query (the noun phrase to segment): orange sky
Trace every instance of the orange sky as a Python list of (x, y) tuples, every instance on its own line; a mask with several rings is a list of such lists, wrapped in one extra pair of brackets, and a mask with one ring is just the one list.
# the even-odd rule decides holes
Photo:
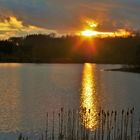
[[(8, 18), (10, 19), (5, 19), (4, 21), (0, 22), (0, 29), (3, 34), (0, 34), (0, 38), (2, 39), (6, 39), (13, 36), (21, 36), (29, 34), (39, 33), (44, 34), (48, 34), (53, 32), (60, 35), (57, 31), (39, 27), (32, 25), (24, 25), (22, 21), (18, 20), (17, 17), (12, 16)], [(87, 17), (84, 21), (83, 19), (83, 23), (81, 23), (82, 26), (74, 30), (72, 34), (77, 35), (91, 37), (98, 36), (102, 37), (106, 37), (111, 36), (111, 37), (118, 36), (124, 36), (122, 37), (129, 36), (130, 34), (130, 33), (124, 29), (118, 29), (117, 31), (109, 32), (102, 32), (97, 30), (99, 23), (91, 19), (87, 19)], [(79, 28), (81, 27), (81, 29)]]
[(72, 34), (81, 30), (85, 30), (88, 25), (87, 21), (93, 20), (99, 24), (94, 31), (103, 32), (101, 33), (108, 32), (108, 33), (113, 32), (124, 31), (121, 29), (140, 30), (140, 24), (139, 26), (140, 20), (139, 16), (140, 10), (140, 0), (119, 0), (115, 1), (109, 0), (105, 0), (101, 1), (97, 0), (75, 0), (77, 1), (71, 0), (72, 1), (66, 0), (26, 0), (22, 1), (16, 0), (0, 0), (0, 38), (7, 38), (11, 36), (23, 36), (28, 34), (37, 33), (47, 33), (54, 32), (60, 34), (64, 33), (65, 34)]

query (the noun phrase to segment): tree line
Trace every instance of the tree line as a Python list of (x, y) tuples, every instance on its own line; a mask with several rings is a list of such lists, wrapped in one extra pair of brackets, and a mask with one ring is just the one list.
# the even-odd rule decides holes
[(10, 38), (7, 40), (1, 40), (0, 43), (0, 62), (24, 62), (29, 63), (27, 62), (42, 63), (55, 63), (59, 62), (64, 63), (81, 63), (85, 62), (102, 63), (112, 63), (117, 64), (115, 63), (126, 64), (140, 64), (140, 36), (132, 36), (125, 38), (121, 37), (117, 37), (111, 38), (112, 37), (102, 38), (97, 37), (95, 38), (88, 38), (76, 36), (67, 36), (57, 37), (53, 34), (45, 35), (39, 34), (35, 34), (33, 35), (28, 35), (25, 37), (14, 37)]

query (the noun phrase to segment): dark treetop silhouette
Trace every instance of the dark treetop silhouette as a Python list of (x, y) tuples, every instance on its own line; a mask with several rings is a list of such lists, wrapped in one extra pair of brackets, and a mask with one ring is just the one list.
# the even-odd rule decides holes
[(52, 33), (53, 34), (45, 35), (38, 34), (34, 35), (29, 35), (25, 37), (13, 37), (7, 40), (1, 40), (0, 43), (0, 61), (3, 62), (24, 62), (29, 63), (27, 62), (40, 63), (55, 63), (59, 62), (64, 63), (80, 63), (84, 62), (105, 63), (112, 63), (117, 64), (115, 63), (126, 64), (135, 64), (139, 65), (140, 63), (140, 36), (138, 36), (132, 37), (132, 36), (125, 38), (117, 37), (113, 38), (107, 37), (109, 38), (89, 38), (91, 39), (84, 38), (77, 36), (67, 36), (57, 37)]

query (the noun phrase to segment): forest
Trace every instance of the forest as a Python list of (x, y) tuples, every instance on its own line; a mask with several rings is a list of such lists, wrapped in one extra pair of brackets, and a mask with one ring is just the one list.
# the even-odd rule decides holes
[(112, 37), (102, 38), (97, 37), (93, 38), (86, 38), (78, 36), (63, 36), (59, 37), (55, 36), (56, 35), (52, 33), (48, 35), (39, 34), (29, 35), (25, 37), (14, 37), (10, 38), (7, 40), (1, 40), (0, 43), (0, 62), (9, 62), (32, 63), (79, 63), (90, 62), (94, 63), (111, 64), (132, 64), (139, 65), (140, 63), (140, 36), (132, 36), (125, 38), (121, 37), (117, 37), (111, 38)]

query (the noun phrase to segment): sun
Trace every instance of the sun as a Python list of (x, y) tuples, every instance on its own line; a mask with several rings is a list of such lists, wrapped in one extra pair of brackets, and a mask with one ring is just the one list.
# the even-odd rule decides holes
[(89, 29), (88, 29), (81, 31), (81, 35), (87, 37), (92, 37), (97, 35), (97, 32)]

